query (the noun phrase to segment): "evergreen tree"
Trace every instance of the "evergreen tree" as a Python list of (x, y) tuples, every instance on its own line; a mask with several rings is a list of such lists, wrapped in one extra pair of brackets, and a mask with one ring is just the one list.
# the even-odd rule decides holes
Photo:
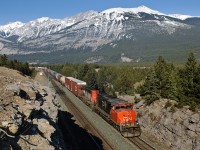
[(196, 97), (196, 101), (199, 105), (200, 103), (200, 64), (197, 69), (196, 78), (195, 76), (194, 83), (195, 83), (194, 94)]
[(175, 67), (171, 64), (167, 64), (163, 57), (160, 56), (157, 61), (149, 75), (147, 77), (143, 86), (141, 87), (140, 88), (141, 95), (145, 96), (146, 100), (147, 98), (148, 103), (150, 103), (157, 99), (162, 98), (168, 98), (176, 100), (177, 98), (177, 85), (176, 81), (177, 75), (175, 71)]
[(184, 101), (182, 102), (189, 104), (193, 102), (191, 101), (195, 101), (198, 102), (200, 97), (199, 96), (200, 89), (199, 91), (198, 87), (199, 89), (200, 79), (200, 75), (199, 77), (200, 70), (197, 65), (197, 62), (193, 53), (190, 53), (188, 57), (187, 61), (184, 68), (179, 71), (180, 81), (179, 85), (180, 91), (180, 101)]
[(75, 68), (72, 66), (74, 65), (67, 64), (63, 65), (60, 69), (60, 73), (66, 76), (71, 76), (77, 78), (77, 74), (73, 73), (75, 72)]
[(89, 65), (87, 64), (83, 64), (85, 65), (81, 65), (78, 67), (77, 76), (78, 79), (83, 80), (89, 69)]
[(174, 99), (172, 100), (177, 100), (178, 94), (177, 79), (178, 78), (177, 73), (174, 66), (173, 65), (173, 64), (169, 65), (167, 67), (166, 77), (163, 82), (164, 82), (163, 84), (161, 96), (165, 98)]
[(144, 84), (140, 87), (139, 86), (139, 91), (142, 97), (143, 96), (145, 98), (147, 103), (149, 104), (156, 100), (158, 100), (160, 97), (160, 92), (159, 90), (160, 82), (156, 76), (155, 72), (153, 69), (149, 74), (145, 80)]
[(29, 64), (27, 63), (18, 62), (17, 60), (11, 61), (13, 60), (8, 60), (7, 56), (5, 55), (0, 55), (0, 66), (4, 66), (10, 68), (15, 69), (26, 75), (30, 75), (28, 76), (32, 75), (33, 72), (34, 71), (29, 68)]
[(107, 83), (106, 72), (107, 69), (104, 67), (100, 68), (100, 69), (97, 76), (97, 82), (100, 92), (105, 93), (105, 87)]
[(0, 55), (0, 66), (6, 66), (7, 64), (8, 59), (6, 55), (4, 54), (5, 55)]
[(133, 81), (131, 77), (132, 75), (131, 70), (127, 69), (120, 69), (118, 73), (118, 76), (115, 82), (115, 90), (117, 91), (121, 94), (134, 94), (134, 85)]
[(92, 89), (98, 89), (97, 81), (97, 77), (96, 72), (94, 68), (90, 68), (86, 74), (84, 78), (84, 82), (85, 80), (87, 82), (87, 86), (91, 88)]
[(111, 93), (109, 94), (114, 94), (114, 87), (113, 89), (114, 81), (115, 81), (117, 77), (116, 75), (117, 75), (115, 67), (107, 67), (103, 66), (105, 67), (101, 67), (98, 73), (97, 80), (98, 86), (101, 92), (104, 92), (108, 94)]

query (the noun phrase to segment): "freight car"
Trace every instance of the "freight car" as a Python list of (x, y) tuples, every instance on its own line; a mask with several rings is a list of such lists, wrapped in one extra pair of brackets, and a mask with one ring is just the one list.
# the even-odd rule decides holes
[(55, 75), (57, 80), (60, 81), (60, 78), (63, 76), (61, 74), (57, 73)]
[(75, 95), (79, 97), (80, 97), (83, 95), (83, 91), (82, 89), (85, 85), (86, 87), (86, 82), (82, 81), (72, 77), (66, 77), (65, 80), (65, 86)]
[(65, 79), (66, 77), (65, 76), (61, 76), (60, 80), (58, 81), (63, 85), (65, 85)]
[(137, 116), (136, 111), (133, 110), (133, 103), (128, 102), (128, 101), (117, 98), (111, 97), (105, 94), (100, 93), (99, 90), (94, 90), (88, 87), (86, 87), (87, 83), (78, 79), (71, 77), (66, 77), (51, 70), (48, 70), (49, 73), (62, 84), (70, 91), (82, 100), (83, 100), (92, 107), (93, 110), (99, 114), (107, 121), (118, 130), (125, 137), (133, 137), (140, 136), (141, 132), (141, 130), (140, 126), (137, 121)]

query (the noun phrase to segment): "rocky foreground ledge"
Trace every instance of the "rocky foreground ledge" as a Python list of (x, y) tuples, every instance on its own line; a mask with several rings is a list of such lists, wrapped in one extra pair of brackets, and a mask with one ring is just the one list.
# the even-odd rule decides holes
[(168, 150), (200, 150), (200, 111), (196, 112), (192, 112), (187, 106), (180, 108), (175, 107), (176, 102), (171, 100), (162, 99), (154, 102), (151, 105), (147, 106), (144, 102), (144, 100), (142, 100), (138, 103), (135, 105), (137, 109), (138, 113), (139, 121), (141, 125), (143, 133), (156, 144), (159, 145), (163, 144), (166, 145)]
[(59, 130), (56, 123), (58, 115), (57, 113), (58, 108), (54, 104), (53, 102), (55, 98), (55, 91), (47, 86), (26, 76), (21, 75), (18, 71), (10, 69), (4, 67), (0, 67), (0, 142), (1, 148), (6, 149), (49, 149), (65, 149), (62, 139), (62, 135)]

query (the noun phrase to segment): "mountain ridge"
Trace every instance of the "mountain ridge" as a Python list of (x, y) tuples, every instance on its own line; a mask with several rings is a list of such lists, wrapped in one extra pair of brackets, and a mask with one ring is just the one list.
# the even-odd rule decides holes
[[(136, 47), (143, 42), (145, 46), (145, 40), (151, 40), (151, 38), (158, 38), (159, 36), (164, 39), (167, 37), (176, 39), (177, 38), (182, 39), (182, 37), (173, 37), (178, 32), (192, 31), (196, 36), (200, 22), (200, 18), (186, 15), (167, 15), (143, 6), (135, 8), (113, 8), (105, 10), (101, 12), (93, 11), (89, 11), (82, 13), (80, 13), (74, 16), (61, 19), (53, 19), (46, 17), (39, 18), (27, 23), (15, 22), (4, 26), (0, 26), (0, 54), (8, 54), (21, 55), (37, 53), (51, 53), (64, 51), (62, 55), (67, 55), (76, 52), (80, 55), (80, 52), (87, 52), (88, 55), (82, 61), (90, 60), (90, 58), (94, 58), (95, 53), (99, 53), (97, 57), (100, 63), (103, 59), (106, 62), (111, 62), (113, 61), (105, 58), (106, 53), (111, 53), (108, 51), (112, 51), (114, 56), (115, 49), (122, 47), (119, 43), (130, 41), (129, 47), (123, 48), (118, 56), (118, 61), (122, 61), (121, 54), (128, 49), (129, 49), (128, 53), (132, 53), (134, 52), (138, 53), (136, 48), (130, 51), (130, 47)], [(165, 45), (165, 41), (161, 40), (162, 42), (156, 45)], [(195, 40), (192, 36), (191, 40)], [(105, 51), (109, 46), (109, 50)], [(183, 46), (179, 46), (178, 49)], [(134, 60), (132, 57), (130, 60)], [(100, 53), (103, 52), (103, 55)]]

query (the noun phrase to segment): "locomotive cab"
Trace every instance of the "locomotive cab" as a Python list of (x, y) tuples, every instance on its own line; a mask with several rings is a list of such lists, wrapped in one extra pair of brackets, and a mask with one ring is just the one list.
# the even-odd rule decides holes
[(111, 108), (110, 114), (112, 121), (119, 125), (128, 126), (132, 126), (136, 123), (137, 123), (136, 113), (137, 112), (133, 111), (133, 104), (131, 103), (124, 103), (122, 104), (118, 104), (112, 107), (112, 110)]
[(140, 127), (137, 121), (137, 115), (135, 111), (133, 109), (133, 104), (131, 103), (121, 103), (114, 105), (111, 110), (110, 113), (111, 120), (116, 124), (118, 129), (124, 137), (128, 137), (139, 136), (141, 134)]
[(131, 103), (127, 103), (129, 104), (118, 104), (112, 107), (111, 111), (110, 112), (110, 113), (112, 120), (118, 124), (123, 124), (134, 123), (136, 120), (136, 112), (132, 110), (133, 106)]
[(140, 136), (141, 132), (140, 126), (139, 125), (137, 121), (137, 116), (136, 111), (133, 110), (133, 103), (129, 103), (128, 101), (117, 98), (113, 98), (108, 96), (109, 95), (102, 94), (98, 94), (98, 107), (108, 114), (110, 120), (112, 125), (118, 130), (119, 130), (121, 134), (125, 137), (129, 137)]

